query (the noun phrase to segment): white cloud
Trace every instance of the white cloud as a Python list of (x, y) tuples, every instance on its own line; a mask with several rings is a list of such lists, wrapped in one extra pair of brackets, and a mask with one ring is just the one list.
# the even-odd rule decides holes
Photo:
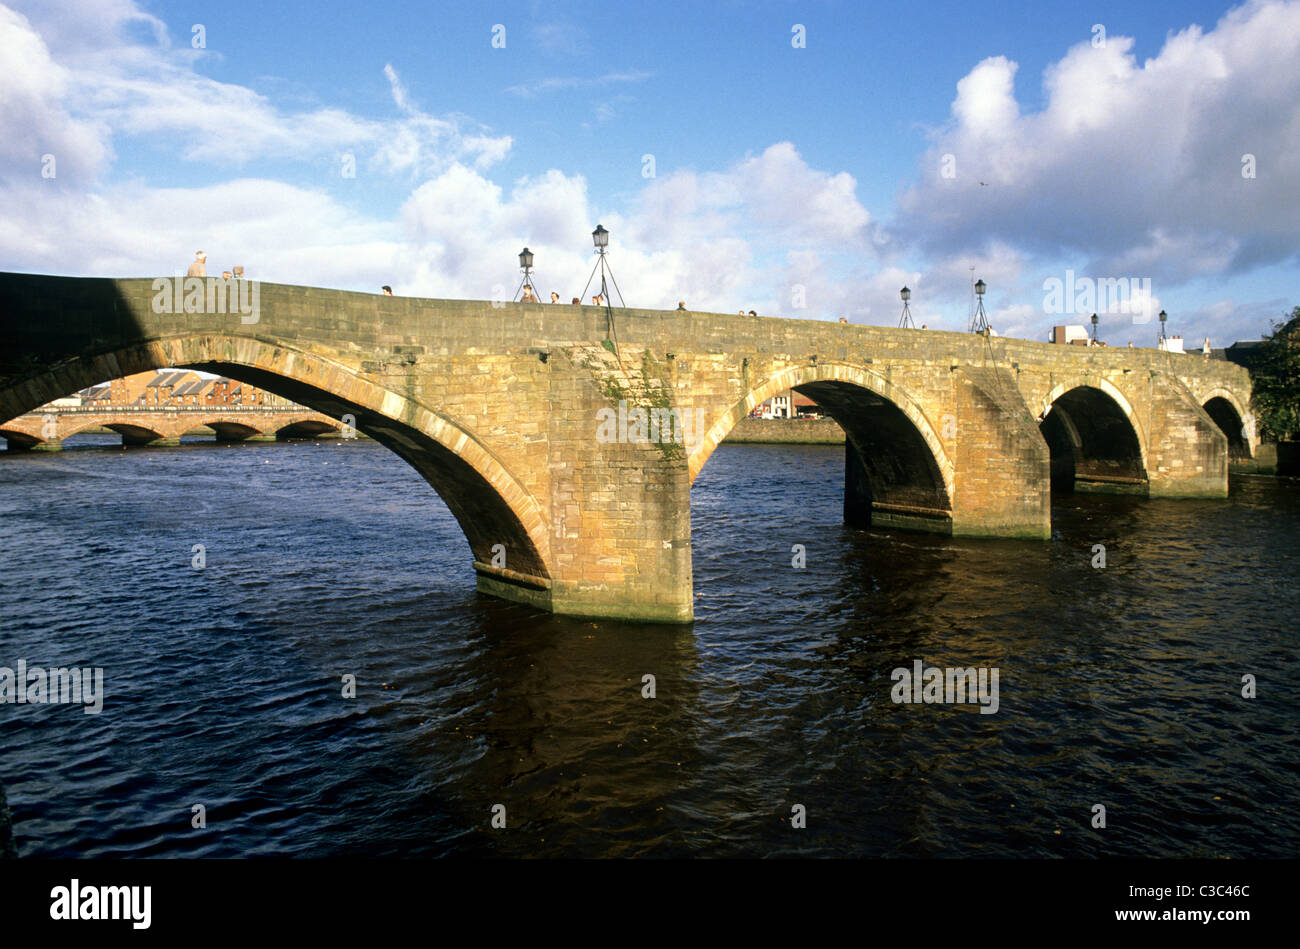
[(590, 51), (590, 43), (586, 31), (572, 23), (555, 22), (538, 24), (531, 28), (531, 38), (544, 53), (553, 56), (569, 57), (583, 55)]
[(550, 92), (581, 88), (601, 87), (610, 85), (640, 82), (650, 78), (652, 74), (644, 71), (632, 71), (608, 73), (597, 77), (553, 77), (531, 80), (508, 87), (505, 91), (526, 98), (532, 98)]
[(32, 21), (0, 5), (0, 143), (0, 173), (32, 174), (32, 154), (55, 151), (61, 162), (90, 174), (103, 172), (114, 135), (136, 136), (162, 152), (176, 151), (182, 159), (238, 169), (258, 160), (334, 161), (342, 151), (355, 151), (378, 173), (432, 174), (462, 160), (483, 168), (499, 162), (509, 151), (511, 139), (468, 124), (462, 117), (434, 117), (417, 108), (390, 63), (384, 67), (400, 117), (383, 120), (362, 118), (335, 107), (288, 111), (251, 88), (210, 79), (196, 70), (206, 54), (187, 46), (172, 51), (164, 24), (124, 0), (95, 0), (96, 21), (83, 19), (78, 5), (56, 2), (34, 6)]
[[(917, 181), (900, 196), (897, 233), (927, 252), (944, 257), (976, 251), (992, 241), (1009, 242), (1028, 254), (1086, 256), (1086, 268), (1097, 275), (1144, 276), (1175, 283), (1206, 275), (1220, 276), (1295, 258), (1300, 244), (1300, 79), (1300, 3), (1257, 0), (1230, 12), (1208, 33), (1195, 25), (1169, 37), (1158, 56), (1138, 64), (1129, 38), (1111, 35), (1103, 49), (1082, 42), (1044, 73), (1045, 106), (1038, 112), (1023, 114), (1012, 93), (1016, 64), (1000, 56), (983, 61), (959, 82), (950, 125), (938, 132), (921, 161)], [(1258, 177), (1242, 178), (1244, 155), (1254, 155)], [(954, 155), (957, 177), (943, 177), (944, 155)]]
[(182, 271), (196, 248), (206, 249), (211, 273), (243, 264), (249, 277), (341, 287), (370, 281), (380, 262), (390, 260), (398, 245), (387, 226), (358, 218), (323, 194), (274, 181), (243, 179), (201, 188), (153, 188), (138, 184), (114, 185), (94, 193), (50, 192), (34, 184), (7, 189), (3, 197), (12, 212), (0, 220), (0, 255), (11, 269), (77, 275), (145, 276)]
[[(1170, 326), (1170, 333), (1181, 333), (1199, 346), (1204, 335), (1210, 335), (1214, 348), (1221, 348), (1239, 340), (1257, 340), (1270, 331), (1273, 323), (1287, 320), (1295, 303), (1281, 298), (1248, 303), (1239, 303), (1231, 299), (1217, 300), (1180, 319), (1176, 318)], [(1155, 337), (1154, 330), (1142, 328), (1138, 345), (1152, 345)], [(1188, 332), (1183, 332), (1184, 327), (1194, 328)]]
[[(73, 83), (70, 72), (54, 61), (46, 44), (22, 15), (0, 5), (0, 180), (43, 180), (51, 191), (63, 184), (94, 179), (111, 156), (107, 128), (102, 119), (76, 118), (69, 113), (64, 101)], [(53, 155), (53, 178), (41, 179), (44, 155)]]
[[(363, 290), (387, 283), (403, 294), (480, 299), (514, 291), (520, 247), (534, 250), (542, 294), (578, 295), (594, 264), (589, 233), (599, 220), (613, 232), (610, 262), (629, 305), (671, 308), (682, 298), (691, 309), (897, 324), (902, 284), (911, 287), (913, 319), (934, 329), (965, 330), (972, 265), (990, 287), (985, 303), (997, 331), (1037, 338), (1060, 317), (1044, 312), (1042, 283), (1072, 254), (1092, 255), (1080, 275), (1152, 276), (1167, 282), (1214, 274), (1296, 253), (1300, 75), (1300, 4), (1257, 4), (1231, 15), (1209, 34), (1193, 29), (1170, 38), (1159, 57), (1139, 65), (1128, 39), (1113, 36), (1104, 50), (1076, 47), (1046, 73), (1047, 106), (1025, 115), (1014, 97), (1015, 64), (1000, 56), (981, 63), (958, 83), (951, 127), (939, 133), (923, 164), (930, 174), (904, 194), (892, 241), (858, 198), (850, 173), (811, 167), (792, 142), (778, 142), (718, 169), (665, 168), (615, 205), (591, 197), (583, 175), (554, 169), (503, 185), (489, 177), (513, 143), (461, 116), (427, 114), (391, 63), (383, 68), (397, 115), (377, 120), (330, 107), (290, 108), (271, 95), (202, 76), (203, 56), (184, 45), (172, 52), (164, 25), (125, 0), (92, 0), (102, 21), (90, 31), (59, 2), (26, 19), (0, 5), (0, 257), (7, 268), (78, 274), (171, 274), (203, 246), (214, 271), (242, 263), (251, 277)], [(113, 168), (116, 135), (173, 143), (179, 158), (236, 175), (198, 188), (160, 188), (137, 169)], [(355, 151), (366, 187), (382, 177), (384, 192), (342, 192), (316, 168), (295, 184), (270, 179), (261, 159), (333, 162), (342, 151)], [(1234, 326), (1259, 312), (1231, 302), (1179, 320), (1193, 334), (1196, 319)], [(552, 89), (640, 81), (647, 73), (612, 73)], [(1250, 139), (1260, 177), (1242, 180), (1239, 152)], [(39, 178), (39, 155), (59, 154), (59, 179)], [(943, 179), (938, 159), (956, 154), (958, 178)], [(902, 256), (918, 248), (933, 256), (929, 267)], [(1246, 60), (1274, 57), (1267, 69)]]

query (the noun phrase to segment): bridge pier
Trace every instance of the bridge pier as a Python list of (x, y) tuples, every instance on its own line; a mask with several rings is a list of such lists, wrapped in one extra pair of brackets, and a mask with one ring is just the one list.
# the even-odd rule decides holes
[(553, 487), (550, 577), (510, 570), (505, 549), (493, 563), (476, 558), (473, 564), (479, 592), (568, 616), (662, 623), (685, 623), (693, 621), (693, 599), (688, 481), (682, 466), (666, 466), (653, 457), (616, 463), (617, 478), (607, 482), (595, 467), (559, 465), (560, 482)]
[(941, 435), (946, 434), (954, 446), (951, 450), (955, 471), (952, 532), (955, 536), (1047, 539), (1051, 537), (1050, 454), (1018, 386), (1014, 373), (1006, 369), (966, 366), (952, 369), (953, 383), (951, 425), (941, 425)]
[(1167, 374), (1151, 371), (1148, 398), (1148, 460), (1149, 496), (1169, 498), (1225, 498), (1228, 494), (1228, 439), (1180, 380)]
[(663, 367), (647, 359), (621, 361), (600, 345), (550, 352), (546, 366), (549, 407), (546, 422), (547, 499), (550, 513), (550, 609), (557, 613), (651, 622), (680, 623), (693, 621), (689, 472), (684, 444), (651, 423), (651, 403), (664, 392)]

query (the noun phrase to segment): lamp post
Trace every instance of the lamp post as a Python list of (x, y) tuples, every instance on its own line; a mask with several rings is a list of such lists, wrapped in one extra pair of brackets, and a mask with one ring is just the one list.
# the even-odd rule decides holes
[(910, 289), (905, 285), (900, 291), (903, 307), (899, 325), (900, 328), (915, 328), (911, 315), (909, 303), (911, 294)]
[(606, 251), (609, 240), (609, 231), (599, 224), (591, 234), (598, 259), (579, 299), (585, 300), (587, 291), (598, 268), (601, 275), (600, 299), (606, 309), (607, 319), (607, 339), (612, 341), (616, 356), (622, 356), (619, 352), (612, 303), (609, 293), (607, 279), (613, 283), (615, 291), (619, 294), (620, 306), (626, 306), (606, 257)]
[(1165, 349), (1167, 340), (1166, 333), (1166, 324), (1168, 317), (1166, 311), (1162, 309), (1158, 315), (1160, 326), (1157, 344), (1157, 349)]
[(533, 253), (525, 246), (518, 256), (523, 276), (520, 286), (517, 290), (515, 295), (515, 299), (519, 298), (524, 288), (532, 289), (532, 268), (534, 257)]
[[(581, 299), (586, 300), (586, 293), (598, 269), (601, 275), (601, 299), (608, 308), (613, 306), (609, 294), (607, 280), (613, 283), (615, 291), (620, 295), (620, 306), (625, 307), (625, 303), (607, 261), (606, 252), (609, 240), (609, 231), (599, 224), (592, 234), (593, 243), (598, 256), (598, 260), (587, 283), (584, 287)], [(612, 313), (610, 318), (612, 323)]]
[(1097, 342), (1097, 336), (1099, 320), (1097, 313), (1094, 312), (1091, 316), (1092, 337), (1094, 346)]
[(988, 287), (981, 278), (975, 283), (974, 288), (978, 300), (976, 312), (973, 318), (970, 330), (974, 333), (988, 336), (990, 328), (983, 304), (983, 297)]

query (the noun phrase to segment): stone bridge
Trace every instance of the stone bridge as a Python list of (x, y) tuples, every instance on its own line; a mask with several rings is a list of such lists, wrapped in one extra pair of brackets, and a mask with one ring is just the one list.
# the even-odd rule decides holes
[(44, 406), (35, 411), (0, 423), (0, 437), (6, 438), (10, 449), (56, 451), (61, 449), (66, 438), (85, 431), (107, 429), (121, 435), (123, 445), (169, 446), (179, 444), (180, 437), (198, 428), (211, 428), (219, 442), (316, 436), (345, 429), (340, 422), (323, 414), (304, 410), (269, 409), (261, 406), (218, 405), (144, 406), (110, 405), (104, 406)]
[(1050, 487), (1113, 490), (1159, 497), (1226, 497), (1229, 454), (1250, 455), (1256, 445), (1246, 370), (1222, 361), (1145, 349), (1075, 347), (969, 334), (688, 312), (405, 298), (261, 283), (255, 312), (230, 312), (201, 280), (173, 298), (170, 279), (95, 279), (0, 273), (0, 417), (11, 418), (94, 383), (148, 369), (188, 367), (238, 378), (337, 419), (352, 414), (358, 428), (404, 458), (432, 485), (459, 521), (472, 550), (479, 590), (565, 614), (685, 623), (693, 618), (690, 485), (732, 425), (773, 394), (792, 387), (816, 400), (847, 432), (845, 515), (848, 522), (970, 536), (1046, 539), (1051, 533)]

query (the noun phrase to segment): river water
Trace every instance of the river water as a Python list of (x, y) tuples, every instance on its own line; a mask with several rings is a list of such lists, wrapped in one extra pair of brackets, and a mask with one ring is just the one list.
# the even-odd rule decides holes
[[(1234, 477), (1227, 502), (1066, 495), (1054, 498), (1051, 542), (980, 541), (844, 528), (842, 447), (721, 445), (692, 489), (696, 617), (692, 628), (561, 619), (476, 594), (468, 546), (442, 501), (399, 459), (371, 441), (333, 441), (124, 450), (89, 446), (54, 454), (0, 455), (0, 666), (102, 666), (104, 709), (94, 716), (73, 705), (0, 704), (0, 765), (20, 854), (37, 856), (440, 855), (563, 856), (1294, 856), (1300, 848), (1300, 706), (1292, 700), (1300, 597), (1300, 483), (1264, 477)], [(924, 665), (999, 669), (999, 707), (891, 702), (892, 669)], [(1241, 697), (1245, 674), (1257, 677), (1257, 698)], [(642, 698), (643, 675), (655, 675), (656, 698)], [(342, 697), (344, 674), (356, 676), (356, 698)], [(806, 548), (806, 567), (792, 567), (794, 544)], [(491, 827), (494, 805), (504, 806), (505, 828)], [(1106, 827), (1093, 827), (1096, 804), (1104, 805)]]

